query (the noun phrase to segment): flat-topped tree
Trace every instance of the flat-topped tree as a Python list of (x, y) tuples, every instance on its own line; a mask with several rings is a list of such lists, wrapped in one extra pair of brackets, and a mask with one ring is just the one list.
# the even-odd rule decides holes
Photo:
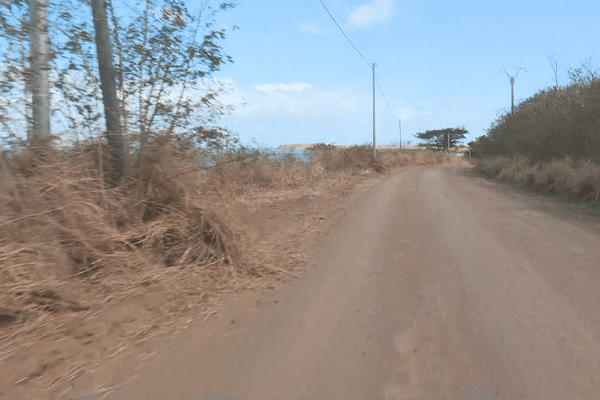
[(455, 147), (460, 145), (465, 136), (468, 132), (463, 125), (463, 127), (439, 129), (437, 130), (428, 130), (424, 132), (416, 134), (416, 138), (425, 142), (419, 144), (420, 146), (435, 147), (444, 151), (451, 147)]

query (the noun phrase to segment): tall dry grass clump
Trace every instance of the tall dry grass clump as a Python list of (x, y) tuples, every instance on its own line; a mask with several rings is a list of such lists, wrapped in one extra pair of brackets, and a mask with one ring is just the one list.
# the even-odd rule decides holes
[(215, 166), (207, 176), (206, 186), (214, 187), (235, 187), (239, 188), (248, 187), (268, 189), (283, 188), (292, 188), (323, 178), (323, 166), (318, 163), (308, 164), (302, 162), (292, 155), (288, 154), (278, 158), (268, 154), (263, 154), (258, 151), (231, 151), (220, 155), (215, 158)]
[(86, 309), (109, 298), (125, 298), (156, 286), (193, 290), (199, 293), (235, 286), (240, 278), (271, 273), (257, 266), (248, 266), (234, 243), (232, 231), (219, 220), (218, 215), (202, 197), (202, 189), (207, 180), (200, 171), (181, 175), (182, 171), (197, 169), (197, 165), (163, 139), (150, 144), (145, 155), (130, 166), (120, 187), (108, 190), (108, 174), (99, 168), (100, 160), (105, 167), (109, 165), (108, 157), (101, 159), (98, 144), (81, 144), (71, 151), (56, 152), (49, 158), (39, 160), (26, 152), (10, 157), (3, 155), (0, 159), (0, 305), (5, 309), (16, 310), (30, 320), (38, 320), (45, 315)]
[(358, 170), (373, 169), (377, 169), (377, 164), (373, 162), (372, 153), (372, 149), (365, 145), (359, 146), (353, 146), (349, 148), (339, 149), (332, 145), (321, 144), (317, 144), (308, 148), (310, 155), (311, 161), (322, 163), (321, 164), (326, 171), (346, 171), (353, 172)]
[(561, 159), (555, 159), (548, 162), (533, 162), (525, 157), (519, 156), (511, 158), (496, 157), (479, 160), (477, 164), (477, 169), (489, 178), (495, 178), (531, 187), (542, 192), (552, 194), (559, 194), (570, 198), (598, 202), (600, 195), (600, 166), (588, 161), (576, 164), (568, 157)]

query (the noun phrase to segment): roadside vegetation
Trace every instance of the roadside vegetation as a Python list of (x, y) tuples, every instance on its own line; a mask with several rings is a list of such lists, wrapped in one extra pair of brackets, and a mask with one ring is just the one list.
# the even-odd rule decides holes
[(479, 158), (477, 168), (488, 177), (506, 180), (533, 188), (542, 192), (562, 195), (571, 198), (598, 202), (600, 195), (600, 75), (588, 62), (568, 71), (570, 82), (567, 86), (559, 85), (558, 78), (555, 86), (542, 90), (516, 106), (514, 112), (508, 112), (501, 115), (493, 122), (485, 135), (470, 143), (473, 156)]
[[(47, 152), (43, 160), (25, 148), (13, 154), (0, 153), (0, 303), (3, 308), (26, 314), (30, 320), (49, 314), (88, 309), (90, 304), (102, 299), (127, 296), (129, 291), (148, 290), (155, 285), (170, 286), (175, 292), (178, 284), (193, 286), (195, 292), (206, 294), (215, 288), (238, 284), (246, 278), (280, 275), (283, 271), (247, 257), (239, 248), (235, 235), (237, 220), (228, 220), (225, 210), (231, 201), (257, 193), (317, 187), (324, 182), (343, 182), (345, 176), (357, 175), (367, 171), (386, 172), (394, 167), (465, 162), (461, 158), (424, 150), (410, 153), (396, 152), (382, 153), (374, 160), (369, 146), (356, 146), (342, 150), (316, 144), (309, 161), (304, 162), (291, 155), (277, 157), (242, 147), (212, 154), (213, 166), (199, 167), (198, 158), (202, 152), (190, 153), (178, 148), (173, 140), (160, 138), (149, 143), (144, 154), (145, 162), (133, 155), (119, 187), (109, 188), (110, 177), (104, 166), (110, 163), (106, 143), (75, 143), (69, 148)], [(71, 291), (82, 294), (82, 299), (66, 300), (61, 293)]]
[[(0, 391), (6, 393), (15, 383), (28, 384), (41, 377), (57, 377), (55, 382), (43, 382), (47, 390), (57, 390), (57, 386), (93, 370), (108, 355), (121, 354), (147, 340), (183, 329), (183, 324), (173, 322), (184, 314), (207, 318), (218, 313), (218, 301), (223, 295), (267, 287), (303, 269), (310, 251), (302, 244), (322, 222), (322, 209), (311, 209), (306, 199), (324, 197), (338, 198), (367, 177), (402, 166), (466, 162), (461, 158), (425, 150), (414, 152), (381, 152), (374, 161), (370, 146), (356, 146), (341, 150), (317, 144), (306, 163), (289, 154), (278, 157), (243, 147), (216, 152), (203, 149), (182, 149), (173, 138), (157, 136), (145, 147), (144, 158), (130, 153), (120, 185), (110, 188), (110, 157), (106, 142), (88, 141), (46, 151), (42, 158), (25, 147), (0, 155), (0, 361), (5, 365), (27, 362), (28, 368), (7, 370)], [(199, 168), (199, 159), (209, 156), (211, 165)], [(267, 224), (276, 214), (285, 219), (272, 226)], [(82, 368), (67, 377), (66, 372), (78, 364)], [(141, 307), (132, 316), (134, 303)], [(57, 349), (50, 343), (64, 343)], [(289, 216), (290, 211), (303, 217)], [(90, 358), (95, 348), (98, 354)]]

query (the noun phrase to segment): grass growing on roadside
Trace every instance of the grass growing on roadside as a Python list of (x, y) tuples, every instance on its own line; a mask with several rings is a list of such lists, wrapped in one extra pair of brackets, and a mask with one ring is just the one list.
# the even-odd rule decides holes
[[(341, 150), (316, 146), (308, 162), (303, 162), (291, 155), (275, 158), (256, 151), (230, 151), (214, 157), (218, 166), (209, 170), (198, 169), (196, 161), (162, 139), (149, 145), (143, 164), (139, 159), (132, 164), (119, 188), (108, 190), (108, 173), (100, 171), (98, 144), (78, 145), (69, 150), (56, 151), (45, 161), (37, 160), (26, 151), (12, 157), (4, 155), (0, 161), (0, 304), (4, 307), (38, 315), (60, 309), (62, 283), (93, 288), (89, 293), (96, 291), (117, 292), (121, 295), (147, 287), (154, 282), (166, 282), (169, 268), (191, 271), (203, 265), (213, 265), (213, 269), (202, 269), (204, 277), (198, 278), (214, 285), (229, 284), (239, 277), (267, 275), (273, 272), (256, 265), (250, 265), (238, 251), (227, 223), (220, 222), (218, 204), (207, 204), (210, 193), (219, 192), (235, 195), (250, 190), (295, 188), (314, 184), (332, 173), (354, 173), (360, 170), (387, 171), (396, 166), (433, 164), (457, 162), (456, 157), (423, 151), (410, 154), (383, 152), (373, 161), (371, 147), (357, 146)], [(103, 166), (109, 165), (108, 151), (103, 150)], [(116, 276), (136, 277), (123, 280)]]
[(413, 152), (391, 151), (378, 151), (375, 159), (372, 158), (373, 152), (372, 147), (368, 145), (355, 146), (345, 149), (338, 149), (331, 145), (317, 144), (308, 150), (313, 152), (313, 158), (319, 161), (327, 171), (338, 171), (342, 170), (353, 171), (369, 169), (382, 173), (388, 172), (391, 168), (412, 165), (458, 164), (464, 163), (466, 159), (441, 153), (426, 150)]
[[(81, 285), (92, 285), (128, 271), (141, 277), (149, 270), (216, 263), (221, 276), (213, 276), (214, 280), (265, 273), (259, 269), (247, 269), (226, 225), (218, 221), (219, 205), (208, 206), (203, 198), (216, 191), (242, 193), (247, 190), (282, 189), (311, 185), (334, 173), (354, 173), (361, 170), (387, 171), (396, 166), (463, 162), (455, 157), (427, 151), (408, 153), (381, 152), (374, 161), (370, 146), (357, 146), (340, 150), (316, 145), (308, 162), (304, 162), (291, 155), (278, 158), (255, 151), (231, 151), (215, 156), (216, 167), (208, 170), (198, 169), (196, 161), (161, 139), (148, 146), (144, 162), (137, 160), (129, 167), (120, 188), (108, 189), (108, 173), (100, 171), (98, 144), (78, 145), (67, 151), (56, 151), (45, 161), (37, 160), (26, 151), (13, 157), (3, 156), (0, 160), (0, 301), (5, 307), (39, 311), (31, 293), (74, 279)], [(109, 165), (108, 151), (103, 149), (103, 166)]]
[(547, 162), (532, 162), (524, 157), (505, 158), (501, 156), (487, 159), (479, 160), (477, 164), (477, 169), (489, 178), (494, 178), (527, 186), (545, 193), (562, 195), (568, 198), (583, 200), (598, 203), (600, 198), (600, 166), (588, 161), (576, 164), (569, 158), (557, 159)]

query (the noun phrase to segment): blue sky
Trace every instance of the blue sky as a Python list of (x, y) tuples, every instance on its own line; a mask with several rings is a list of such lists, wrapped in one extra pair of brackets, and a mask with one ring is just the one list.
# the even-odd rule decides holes
[[(567, 69), (589, 59), (594, 67), (598, 65), (598, 45), (600, 41), (600, 3), (589, 1), (478, 1), (322, 0), (329, 10), (368, 62), (377, 64), (376, 73), (391, 110), (387, 106), (381, 93), (377, 87), (377, 143), (382, 145), (399, 142), (398, 118), (402, 118), (402, 138), (417, 143), (413, 134), (430, 129), (464, 126), (470, 131), (467, 142), (483, 134), (499, 113), (510, 109), (510, 84), (508, 76), (499, 70), (510, 65), (526, 68), (516, 76), (515, 97), (517, 103), (556, 82), (548, 56), (554, 56), (558, 63), (560, 84), (568, 84)], [(223, 49), (235, 60), (215, 76), (229, 83), (234, 90), (225, 99), (231, 103), (246, 103), (219, 122), (239, 133), (242, 143), (273, 147), (291, 143), (316, 143), (358, 144), (372, 142), (372, 69), (356, 52), (336, 26), (318, 0), (241, 0), (236, 8), (220, 15), (219, 21), (230, 30)], [(231, 32), (232, 25), (240, 28)]]

